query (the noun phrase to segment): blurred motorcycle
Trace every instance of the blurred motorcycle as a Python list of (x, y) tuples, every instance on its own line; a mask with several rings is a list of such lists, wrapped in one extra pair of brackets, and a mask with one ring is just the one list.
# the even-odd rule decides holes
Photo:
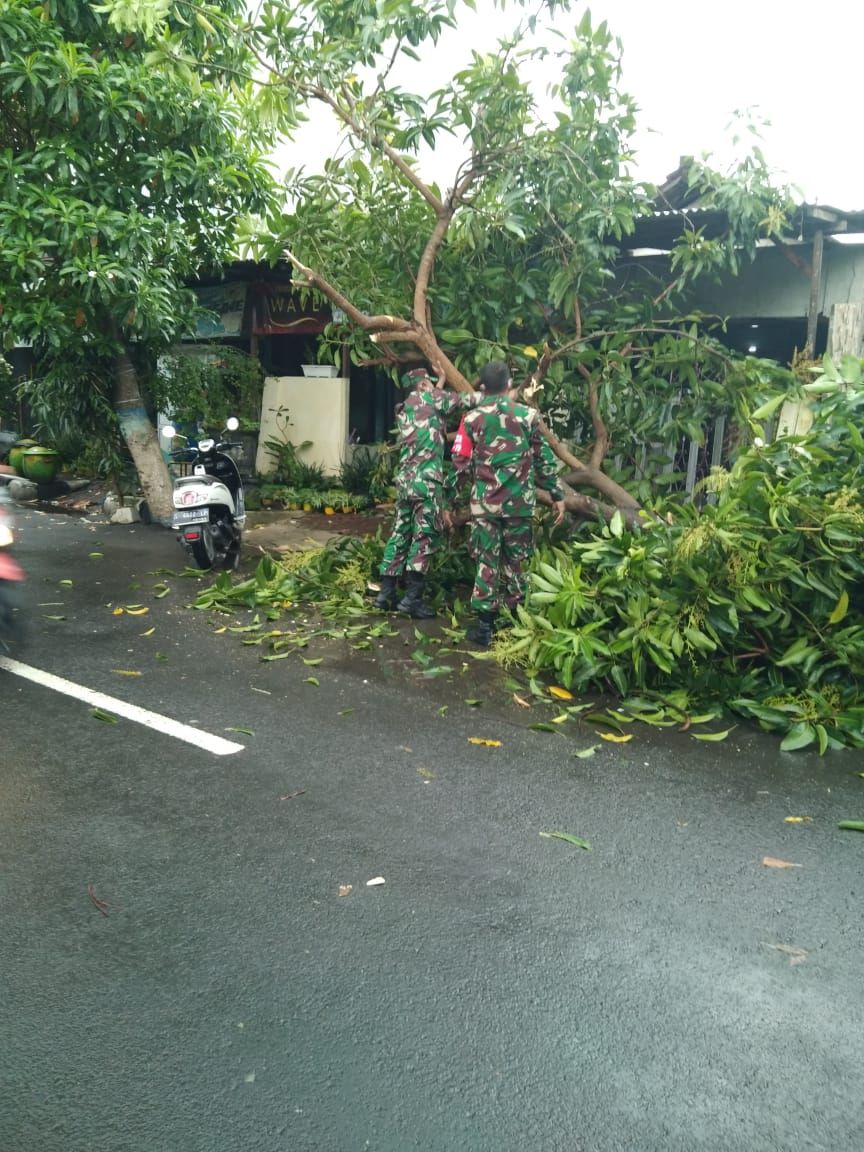
[(12, 512), (13, 503), (4, 484), (0, 489), (0, 654), (9, 655), (19, 649), (23, 642), (24, 627), (23, 594), (24, 572), (14, 555), (15, 533)]

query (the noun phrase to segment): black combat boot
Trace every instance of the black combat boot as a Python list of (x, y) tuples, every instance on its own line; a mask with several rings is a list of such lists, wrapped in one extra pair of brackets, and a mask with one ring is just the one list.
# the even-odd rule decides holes
[(476, 624), (467, 630), (465, 639), (481, 647), (488, 648), (492, 641), (496, 628), (496, 613), (480, 613)]
[(396, 577), (386, 575), (381, 577), (380, 584), (380, 588), (374, 601), (374, 607), (381, 610), (393, 609), (395, 607), (396, 595), (396, 586), (397, 582)]
[(416, 619), (430, 619), (435, 618), (437, 614), (434, 609), (424, 603), (422, 599), (425, 581), (425, 577), (421, 572), (409, 571), (406, 576), (407, 589), (404, 598), (397, 604), (397, 610)]

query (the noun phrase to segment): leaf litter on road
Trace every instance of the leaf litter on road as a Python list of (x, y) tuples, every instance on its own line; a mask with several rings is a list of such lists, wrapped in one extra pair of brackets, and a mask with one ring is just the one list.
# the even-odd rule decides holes
[(87, 893), (90, 900), (100, 913), (107, 918), (109, 914), (108, 909), (110, 905), (106, 902), (98, 898), (95, 894), (93, 883), (87, 884)]
[(723, 742), (737, 726), (733, 726), (725, 730), (716, 732), (700, 733), (691, 733), (691, 738), (697, 740), (707, 742)]
[(845, 820), (838, 823), (838, 828), (844, 830), (850, 830), (864, 832), (864, 820), (861, 821)]
[(118, 718), (98, 707), (91, 710), (91, 716), (95, 719), (105, 723), (115, 724), (118, 723)]
[(478, 737), (468, 737), (467, 741), (474, 745), (490, 747), (502, 747), (502, 742), (498, 740)]
[(546, 838), (560, 839), (574, 846), (587, 851), (591, 851), (591, 844), (587, 841), (581, 838), (566, 832), (558, 831), (540, 831), (539, 836)]
[(573, 700), (574, 698), (571, 692), (557, 685), (551, 685), (548, 690), (550, 695), (562, 700)]
[(784, 860), (769, 856), (764, 856), (761, 862), (763, 866), (774, 869), (789, 869), (802, 867), (801, 864), (789, 862)]
[(807, 950), (786, 944), (765, 942), (764, 947), (781, 953), (789, 957), (789, 963), (790, 967), (799, 965), (805, 961), (809, 954)]

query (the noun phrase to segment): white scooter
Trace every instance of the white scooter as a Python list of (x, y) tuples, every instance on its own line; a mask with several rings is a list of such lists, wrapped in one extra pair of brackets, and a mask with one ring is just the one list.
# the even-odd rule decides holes
[[(192, 474), (177, 478), (174, 483), (172, 527), (179, 532), (179, 542), (191, 555), (196, 565), (204, 570), (216, 567), (236, 568), (239, 562), (242, 533), (246, 519), (243, 484), (237, 464), (227, 451), (242, 445), (224, 440), (205, 439), (195, 444), (188, 444), (188, 437), (179, 437), (187, 441), (187, 447), (171, 452), (171, 459), (192, 464)], [(223, 435), (240, 427), (237, 417), (227, 419)], [(178, 435), (173, 425), (165, 425), (161, 434), (173, 441)]]

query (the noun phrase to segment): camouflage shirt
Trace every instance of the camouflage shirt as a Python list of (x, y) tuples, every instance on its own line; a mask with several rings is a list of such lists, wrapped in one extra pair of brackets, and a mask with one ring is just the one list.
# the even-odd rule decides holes
[(483, 394), (478, 392), (461, 393), (436, 387), (430, 383), (415, 389), (407, 397), (397, 419), (400, 448), (400, 455), (396, 483), (399, 498), (405, 500), (425, 499), (430, 493), (430, 489), (443, 483), (444, 450), (446, 433), (446, 417), (452, 412), (462, 408), (472, 408), (483, 400)]
[(564, 493), (558, 480), (553, 457), (540, 427), (538, 412), (503, 395), (486, 398), (464, 418), (463, 427), (471, 449), (471, 456), (454, 456), (457, 485), (470, 475), (473, 481), (470, 510), (473, 517), (526, 517), (532, 515), (535, 504), (535, 486), (545, 489), (555, 501), (563, 499)]

